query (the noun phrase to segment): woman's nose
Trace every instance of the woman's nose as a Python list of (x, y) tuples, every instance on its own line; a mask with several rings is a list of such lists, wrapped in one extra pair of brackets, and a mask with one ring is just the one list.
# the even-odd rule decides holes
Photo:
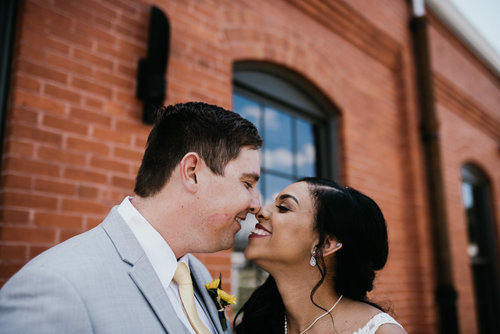
[(270, 215), (270, 210), (269, 212), (268, 206), (262, 206), (255, 214), (255, 215), (257, 218), (258, 219), (265, 219), (263, 220), (269, 219)]

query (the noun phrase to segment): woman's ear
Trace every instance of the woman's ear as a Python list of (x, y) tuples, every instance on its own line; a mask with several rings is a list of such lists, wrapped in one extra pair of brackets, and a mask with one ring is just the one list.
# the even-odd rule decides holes
[(197, 153), (193, 152), (188, 152), (182, 159), (179, 164), (180, 170), (180, 175), (181, 181), (186, 190), (192, 193), (197, 192), (199, 184), (198, 182), (197, 175), (201, 167), (202, 163), (202, 159)]
[(342, 243), (340, 242), (336, 239), (329, 236), (327, 236), (324, 243), (322, 251), (323, 252), (323, 256), (325, 257), (332, 254), (336, 252), (342, 248)]

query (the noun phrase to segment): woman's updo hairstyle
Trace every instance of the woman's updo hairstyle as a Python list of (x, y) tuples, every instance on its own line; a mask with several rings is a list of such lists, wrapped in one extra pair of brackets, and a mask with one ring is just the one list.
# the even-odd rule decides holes
[(385, 265), (388, 254), (388, 243), (385, 219), (379, 207), (373, 200), (352, 188), (339, 186), (335, 182), (318, 178), (305, 178), (298, 181), (307, 182), (316, 210), (315, 223), (314, 227), (319, 236), (319, 240), (316, 251), (318, 258), (318, 269), (326, 274), (327, 269), (321, 251), (327, 236), (331, 236), (342, 243), (342, 248), (335, 253), (336, 258), (335, 265), (335, 288), (337, 293), (355, 300), (367, 302), (366, 294), (373, 289), (373, 281), (375, 277), (375, 271), (381, 269)]

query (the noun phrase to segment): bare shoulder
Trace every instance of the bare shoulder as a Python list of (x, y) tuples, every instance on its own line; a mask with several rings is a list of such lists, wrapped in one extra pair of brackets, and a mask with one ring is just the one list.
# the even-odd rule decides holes
[(396, 324), (388, 323), (380, 326), (378, 330), (377, 329), (376, 334), (407, 334), (407, 333), (403, 328)]

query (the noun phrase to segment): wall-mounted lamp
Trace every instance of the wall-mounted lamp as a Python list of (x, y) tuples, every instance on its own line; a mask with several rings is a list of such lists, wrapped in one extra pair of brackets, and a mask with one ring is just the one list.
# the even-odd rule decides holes
[(153, 6), (151, 10), (149, 26), (147, 57), (139, 60), (138, 67), (136, 96), (143, 102), (143, 122), (147, 124), (153, 124), (155, 121), (157, 108), (163, 105), (165, 97), (166, 85), (166, 81), (165, 77), (169, 53), (170, 31), (169, 21), (164, 12), (157, 7)]

